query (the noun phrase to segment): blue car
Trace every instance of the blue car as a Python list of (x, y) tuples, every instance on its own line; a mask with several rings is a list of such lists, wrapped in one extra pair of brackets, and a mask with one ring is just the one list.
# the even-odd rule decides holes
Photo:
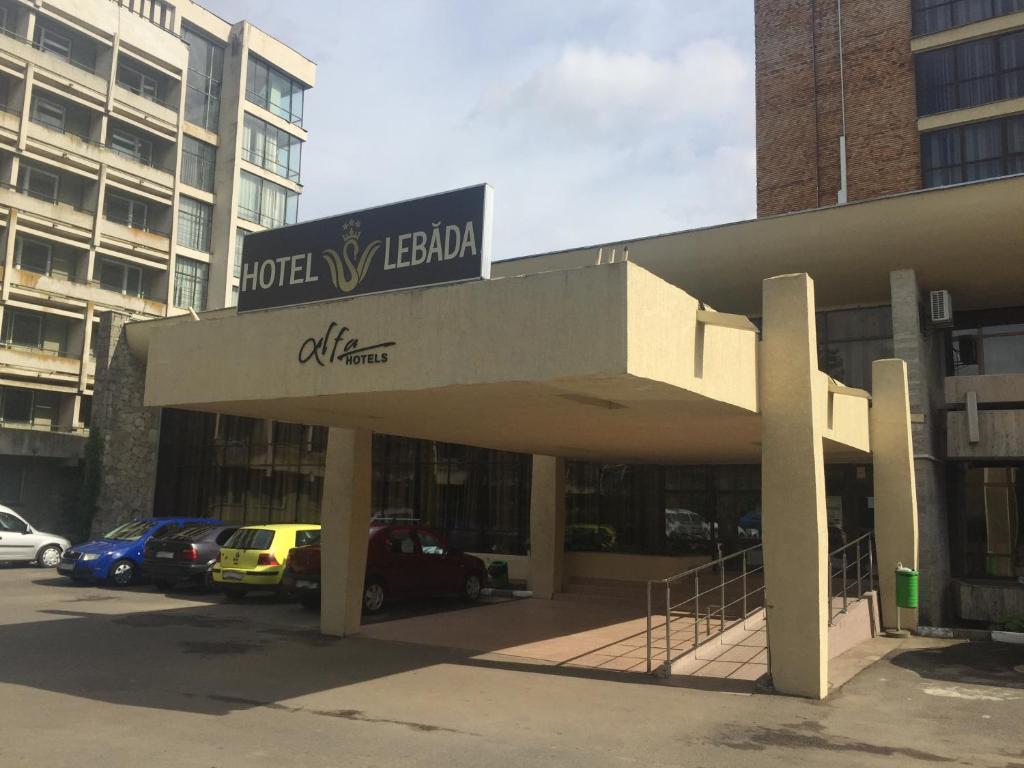
[(145, 544), (152, 537), (169, 535), (174, 529), (193, 524), (219, 524), (220, 521), (203, 518), (187, 517), (175, 517), (131, 521), (120, 526), (98, 539), (71, 547), (64, 552), (57, 567), (58, 572), (75, 580), (103, 582), (115, 587), (125, 587), (135, 581), (139, 573)]

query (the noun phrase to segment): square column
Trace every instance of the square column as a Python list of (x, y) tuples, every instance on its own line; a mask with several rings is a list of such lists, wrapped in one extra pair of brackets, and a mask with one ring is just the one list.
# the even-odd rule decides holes
[(564, 577), (563, 570), (566, 514), (565, 495), (565, 462), (562, 458), (533, 455), (530, 512), (530, 567), (529, 582), (535, 598), (552, 599), (553, 595), (562, 590)]
[(321, 509), (321, 633), (340, 637), (355, 634), (360, 628), (371, 512), (372, 460), (372, 432), (365, 430), (349, 430), (332, 428), (329, 433), (325, 467), (325, 478)]
[(828, 692), (828, 561), (822, 433), (818, 414), (827, 408), (825, 387), (819, 385), (813, 281), (803, 273), (769, 278), (763, 282), (763, 339), (760, 352), (760, 403), (762, 426), (762, 527), (770, 667), (774, 688), (781, 693), (823, 699)]
[[(873, 400), (870, 417), (875, 503), (874, 520), (883, 627), (890, 628), (896, 627), (895, 570), (897, 563), (917, 570), (919, 558), (917, 498), (908, 389), (908, 371), (906, 363), (900, 359), (874, 360), (872, 367)], [(901, 614), (901, 626), (905, 629), (916, 629), (918, 622), (918, 610), (904, 608)]]

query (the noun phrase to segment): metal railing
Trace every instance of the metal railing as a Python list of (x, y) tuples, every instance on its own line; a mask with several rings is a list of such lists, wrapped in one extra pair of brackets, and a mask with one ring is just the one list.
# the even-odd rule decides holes
[[(664, 660), (658, 669), (664, 674), (670, 673), (673, 662), (741, 623), (762, 607), (764, 602), (763, 552), (760, 544), (695, 567), (667, 579), (647, 581), (647, 602), (647, 671), (651, 673), (656, 654), (654, 635), (654, 589), (664, 589)], [(673, 620), (688, 634), (688, 622), (692, 621), (692, 645), (681, 644), (673, 635)], [(712, 629), (713, 622), (717, 622), (717, 630)], [(673, 603), (673, 591), (678, 601)]]
[[(850, 602), (862, 599), (865, 592), (873, 589), (875, 584), (874, 563), (874, 545), (873, 532), (869, 532), (837, 549), (829, 554), (829, 571), (830, 595), (829, 626), (833, 626), (837, 616), (848, 612)], [(854, 592), (853, 597), (849, 594), (852, 586)]]

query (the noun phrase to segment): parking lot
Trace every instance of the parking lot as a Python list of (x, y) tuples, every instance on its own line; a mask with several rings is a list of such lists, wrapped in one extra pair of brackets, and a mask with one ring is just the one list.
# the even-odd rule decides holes
[[(992, 644), (926, 640), (880, 641), (883, 658), (823, 702), (672, 687), (608, 672), (524, 664), (500, 655), (362, 637), (340, 640), (320, 636), (317, 616), (296, 605), (262, 597), (235, 603), (185, 590), (166, 595), (143, 586), (123, 590), (72, 585), (52, 572), (24, 566), (0, 568), (0, 765), (152, 765), (239, 766), (270, 762), (309, 766), (414, 765), (625, 765), (788, 765), (793, 763), (865, 766), (901, 763), (1024, 767), (1024, 648)], [(379, 621), (458, 606), (441, 601), (425, 607), (408, 606)]]

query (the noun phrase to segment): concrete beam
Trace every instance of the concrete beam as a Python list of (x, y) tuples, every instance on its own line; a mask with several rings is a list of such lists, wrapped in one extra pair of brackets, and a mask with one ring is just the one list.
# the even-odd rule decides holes
[(530, 586), (536, 598), (549, 599), (563, 589), (564, 573), (563, 569), (566, 513), (565, 496), (565, 460), (555, 457), (534, 455), (532, 473), (530, 519)]
[(801, 273), (770, 278), (763, 282), (764, 333), (761, 351), (762, 469), (763, 540), (770, 669), (775, 689), (782, 693), (822, 700), (828, 692), (828, 568), (823, 447), (820, 414), (826, 408), (827, 388), (815, 385), (819, 378), (815, 326), (814, 285), (809, 276)]
[(321, 509), (321, 569), (321, 633), (341, 637), (357, 633), (360, 628), (371, 509), (372, 461), (372, 432), (365, 430), (330, 429), (325, 466), (325, 478)]
[[(871, 435), (873, 455), (875, 509), (874, 513), (883, 627), (892, 628), (896, 627), (895, 570), (898, 563), (917, 570), (919, 558), (917, 497), (910, 414), (907, 364), (901, 359), (874, 360), (872, 367), (873, 406), (871, 410)], [(915, 629), (918, 622), (918, 610), (903, 609), (900, 619), (902, 628)]]

